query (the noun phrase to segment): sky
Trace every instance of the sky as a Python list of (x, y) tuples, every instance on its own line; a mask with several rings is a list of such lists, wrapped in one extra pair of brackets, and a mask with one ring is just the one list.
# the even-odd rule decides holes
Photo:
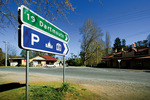
[[(69, 24), (64, 17), (59, 17), (56, 21), (52, 22), (55, 25), (64, 31), (69, 35), (70, 39), (69, 43), (68, 44), (70, 49), (69, 53), (66, 57), (70, 57), (72, 52), (73, 53), (78, 56), (81, 50), (81, 43), (82, 37), (80, 34), (80, 29), (88, 18), (92, 19), (93, 21), (97, 23), (98, 27), (100, 27), (104, 35), (102, 38), (104, 42), (105, 40), (105, 36), (106, 32), (109, 32), (110, 36), (111, 47), (112, 45), (113, 47), (114, 41), (118, 36), (121, 39), (125, 39), (126, 41), (126, 45), (130, 45), (134, 42), (145, 40), (150, 33), (150, 0), (101, 0), (102, 4), (102, 6), (99, 2), (99, 0), (70, 0), (75, 10), (74, 12), (69, 12), (71, 13), (67, 15), (69, 22)], [(4, 52), (5, 50), (5, 45), (2, 41), (8, 41), (8, 45), (11, 47), (15, 47), (17, 51), (17, 55), (19, 55), (21, 51), (18, 46), (18, 31), (17, 31), (10, 27), (9, 27), (4, 30), (1, 30), (0, 37), (0, 49), (1, 47)], [(16, 13), (17, 13), (17, 6), (12, 10)]]

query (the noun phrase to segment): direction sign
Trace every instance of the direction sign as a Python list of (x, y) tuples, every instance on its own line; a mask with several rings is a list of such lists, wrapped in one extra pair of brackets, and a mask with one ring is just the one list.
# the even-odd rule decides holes
[(21, 13), (21, 22), (28, 25), (35, 27), (48, 33), (58, 38), (59, 40), (64, 42), (67, 43), (69, 42), (69, 38), (68, 34), (63, 31), (48, 21), (42, 17), (31, 10), (23, 5), (22, 4), (20, 8), (19, 6), (19, 10), (21, 11), (20, 15)]
[(67, 44), (62, 42), (63, 41), (60, 41), (49, 36), (49, 35), (42, 32), (37, 31), (34, 27), (34, 30), (33, 28), (28, 26), (24, 24), (22, 24), (21, 29), (21, 47), (24, 49), (34, 50), (37, 51), (51, 53), (61, 55), (67, 55), (69, 51), (69, 48)]

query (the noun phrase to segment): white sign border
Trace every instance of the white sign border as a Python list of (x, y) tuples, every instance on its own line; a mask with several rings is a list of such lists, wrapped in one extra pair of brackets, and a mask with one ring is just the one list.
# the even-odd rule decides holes
[[(52, 52), (38, 49), (26, 47), (24, 47), (23, 42), (23, 27), (25, 26), (32, 29), (33, 30), (38, 31), (36, 29), (25, 24), (22, 24), (21, 27), (21, 42), (20, 40), (21, 44), (21, 48), (29, 50), (37, 51), (42, 52), (50, 53), (58, 55), (62, 55), (65, 56), (63, 55), (67, 56), (68, 55), (70, 50), (68, 44), (63, 42), (63, 45), (67, 45), (67, 47), (65, 46), (63, 47), (66, 47), (64, 51), (63, 54)], [(44, 34), (47, 32), (43, 32), (37, 31), (44, 35), (47, 35), (48, 37), (52, 37), (47, 34)], [(69, 49), (67, 51), (69, 51), (67, 52), (66, 51), (66, 49)], [(66, 55), (65, 52), (68, 53)], [(57, 40), (57, 39), (56, 38), (56, 40)], [(61, 40), (61, 42), (62, 42), (62, 41)]]
[[(25, 6), (27, 6), (21, 5), (21, 7), (18, 7), (18, 10), (20, 10), (21, 16), (20, 16), (21, 21), (23, 24), (25, 24), (31, 27), (33, 27), (36, 28), (35, 26), (33, 26), (23, 21), (23, 8), (25, 8), (28, 9), (30, 12), (34, 13), (36, 15), (47, 22), (48, 23), (54, 26), (55, 27), (59, 30), (65, 33), (65, 35), (67, 35), (69, 39), (68, 42), (65, 41), (49, 33), (44, 31), (45, 33), (47, 33), (58, 39), (56, 39), (66, 43), (68, 43), (70, 41), (70, 38), (68, 34), (44, 18), (39, 15)], [(38, 30), (41, 30), (41, 29), (37, 28)], [(43, 30), (42, 31), (43, 31)]]

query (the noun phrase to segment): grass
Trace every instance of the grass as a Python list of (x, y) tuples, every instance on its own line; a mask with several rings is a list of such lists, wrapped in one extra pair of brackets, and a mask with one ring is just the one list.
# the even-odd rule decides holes
[[(86, 89), (81, 87), (80, 85), (76, 84), (64, 83), (64, 84), (56, 82), (36, 82), (32, 83), (34, 82), (30, 83), (29, 90), (29, 100), (77, 100), (75, 99), (80, 100), (96, 100), (94, 99), (99, 100), (101, 97), (98, 95), (97, 95)], [(19, 88), (6, 91), (0, 93), (0, 99), (3, 100), (25, 100), (25, 87), (21, 87), (23, 88)]]
[[(16, 67), (14, 66), (6, 66), (9, 67)], [(0, 66), (1, 67), (7, 67), (5, 66)]]

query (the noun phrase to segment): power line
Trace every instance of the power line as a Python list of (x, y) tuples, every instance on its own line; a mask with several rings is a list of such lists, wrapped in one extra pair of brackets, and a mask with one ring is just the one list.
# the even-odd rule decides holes
[[(129, 16), (134, 17), (132, 16), (137, 17), (139, 14), (140, 16), (143, 12), (143, 15), (145, 11), (147, 14), (147, 11), (150, 11), (150, 9), (148, 9), (144, 10), (146, 9), (139, 11), (135, 11), (134, 9), (135, 12), (121, 15), (117, 17), (109, 18), (111, 19), (106, 19), (100, 22), (113, 21), (115, 21), (117, 19), (118, 20), (120, 18), (128, 17)], [(137, 14), (138, 14), (138, 15), (137, 16)]]

